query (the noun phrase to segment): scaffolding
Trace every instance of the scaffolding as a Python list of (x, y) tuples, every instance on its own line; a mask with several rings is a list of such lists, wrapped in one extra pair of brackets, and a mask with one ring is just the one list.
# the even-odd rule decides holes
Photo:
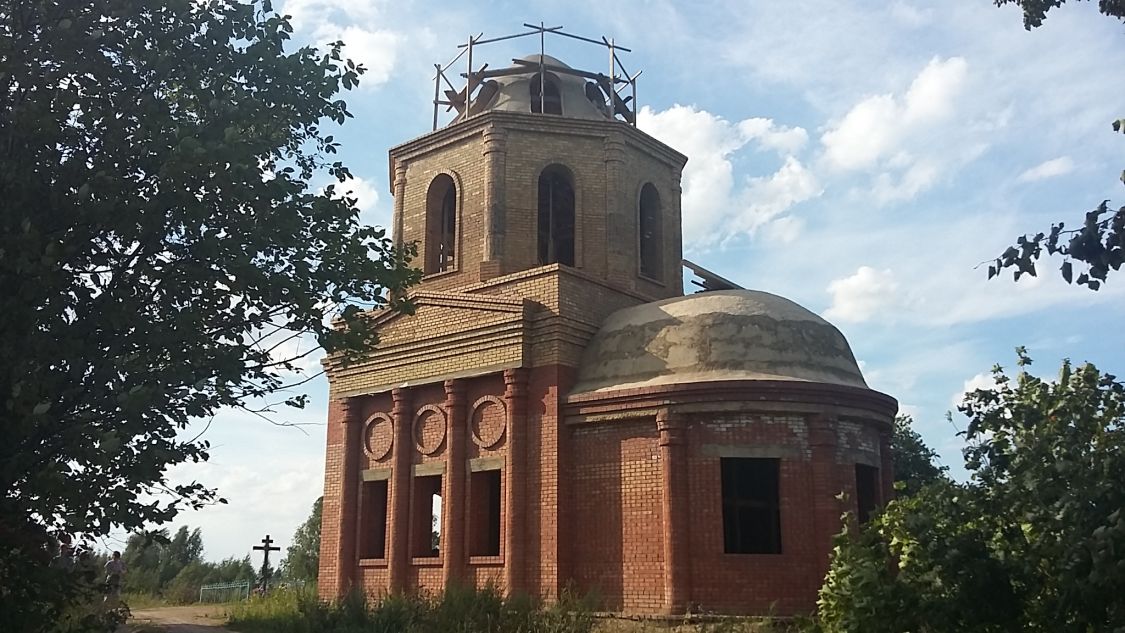
[[(458, 45), (460, 51), (446, 65), (435, 64), (433, 111), (433, 131), (438, 128), (440, 106), (446, 106), (446, 112), (456, 110), (458, 117), (469, 118), (474, 100), (474, 94), (489, 78), (525, 74), (537, 68), (539, 80), (539, 104), (543, 103), (547, 71), (581, 77), (589, 80), (600, 89), (606, 100), (605, 105), (612, 116), (636, 127), (637, 97), (637, 79), (643, 71), (632, 74), (627, 71), (618, 54), (631, 52), (630, 49), (615, 43), (614, 39), (603, 36), (598, 40), (564, 32), (562, 26), (546, 27), (542, 22), (538, 25), (523, 23), (528, 31), (484, 39), (484, 32), (469, 37), (466, 43)], [(547, 34), (581, 41), (608, 49), (609, 74), (591, 72), (545, 63)], [(535, 35), (539, 36), (540, 49), (538, 62), (519, 59), (512, 59), (514, 67), (490, 70), (487, 63), (481, 65), (478, 70), (474, 68), (474, 49), (483, 45)], [(458, 89), (446, 74), (463, 56), (467, 61), (467, 71), (459, 74), (465, 84)], [(631, 94), (622, 97), (621, 91), (630, 88)], [(443, 82), (447, 88), (442, 90)]]

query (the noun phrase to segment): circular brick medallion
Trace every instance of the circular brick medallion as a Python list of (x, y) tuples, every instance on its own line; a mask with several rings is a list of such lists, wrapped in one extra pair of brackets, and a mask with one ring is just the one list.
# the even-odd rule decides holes
[(445, 414), (439, 407), (432, 405), (426, 405), (417, 412), (414, 423), (413, 434), (416, 447), (422, 454), (433, 455), (440, 449), (444, 441), (446, 432), (446, 421)]
[(393, 424), (391, 419), (388, 415), (381, 413), (375, 413), (365, 423), (363, 447), (365, 451), (373, 460), (378, 461), (384, 460), (390, 453), (393, 442)]
[(503, 439), (506, 428), (506, 407), (504, 402), (495, 396), (486, 396), (474, 403), (470, 421), (471, 434), (474, 442), (482, 448), (487, 449), (494, 447)]

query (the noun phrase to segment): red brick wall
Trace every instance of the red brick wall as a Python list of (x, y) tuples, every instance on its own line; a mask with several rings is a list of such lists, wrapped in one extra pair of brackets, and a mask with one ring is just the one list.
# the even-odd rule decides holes
[(599, 423), (574, 427), (569, 445), (571, 486), (570, 503), (565, 512), (573, 562), (570, 570), (579, 591), (593, 593), (607, 610), (634, 612), (659, 612), (663, 602), (662, 489), (656, 427), (652, 421), (621, 423)]

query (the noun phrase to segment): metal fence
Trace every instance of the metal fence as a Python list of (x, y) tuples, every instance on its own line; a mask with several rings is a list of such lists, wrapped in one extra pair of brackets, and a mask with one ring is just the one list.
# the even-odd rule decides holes
[(200, 586), (199, 602), (221, 603), (248, 599), (250, 592), (251, 582), (248, 580), (239, 581), (224, 583), (217, 583)]

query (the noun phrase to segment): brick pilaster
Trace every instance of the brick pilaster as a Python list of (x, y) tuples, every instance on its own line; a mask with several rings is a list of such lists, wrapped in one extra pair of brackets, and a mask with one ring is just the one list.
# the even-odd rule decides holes
[(525, 433), (528, 411), (527, 370), (517, 368), (504, 371), (505, 390), (504, 398), (507, 410), (506, 431), (507, 454), (504, 479), (506, 483), (504, 544), (505, 584), (509, 595), (525, 590), (523, 574), (525, 559), (526, 520), (525, 515), (526, 487), (527, 474), (526, 470), (527, 440)]
[(636, 262), (629, 256), (635, 249), (633, 243), (636, 237), (630, 229), (633, 223), (628, 215), (631, 211), (631, 205), (624, 204), (625, 196), (623, 190), (626, 151), (624, 140), (619, 134), (610, 134), (604, 140), (606, 184), (605, 197), (606, 222), (603, 269), (608, 280), (626, 287), (631, 287), (635, 274)]
[(483, 131), (483, 155), (485, 168), (486, 196), (485, 202), (486, 220), (484, 243), (482, 247), (483, 259), (480, 266), (479, 279), (483, 281), (504, 274), (503, 268), (506, 228), (506, 158), (507, 154), (506, 133), (503, 129), (495, 126), (490, 126)]
[(811, 549), (814, 553), (812, 560), (817, 561), (821, 568), (808, 576), (818, 586), (808, 587), (813, 596), (819, 587), (819, 581), (827, 571), (833, 536), (839, 532), (841, 508), (836, 496), (841, 491), (840, 470), (836, 457), (838, 438), (836, 429), (838, 421), (835, 416), (818, 415), (809, 420), (809, 446), (811, 453), (811, 504), (813, 527)]
[(351, 587), (357, 562), (356, 553), (357, 519), (359, 433), (358, 406), (352, 398), (330, 402), (327, 442), (324, 502), (322, 513), (321, 571), (320, 596), (330, 599), (341, 596)]
[(663, 409), (657, 416), (661, 462), (662, 483), (664, 576), (664, 609), (667, 614), (680, 614), (686, 611), (690, 598), (690, 584), (691, 574), (689, 522), (686, 426), (681, 416)]
[(467, 523), (466, 500), (467, 477), (466, 456), (466, 435), (467, 425), (464, 380), (447, 380), (444, 384), (447, 419), (446, 476), (443, 495), (441, 547), (444, 564), (443, 571), (443, 586), (448, 588), (462, 577), (465, 560), (466, 529)]
[(405, 227), (405, 195), (407, 179), (406, 178), (406, 164), (400, 162), (396, 167), (394, 176), (393, 187), (394, 204), (393, 209), (393, 241), (398, 246), (402, 246)]
[(392, 466), (390, 492), (389, 550), (389, 583), (391, 592), (401, 592), (407, 589), (407, 575), (410, 559), (409, 550), (411, 470), (411, 457), (414, 449), (411, 434), (412, 423), (411, 394), (407, 388), (396, 388), (392, 391), (393, 405), (392, 414), (394, 435), (392, 451)]

